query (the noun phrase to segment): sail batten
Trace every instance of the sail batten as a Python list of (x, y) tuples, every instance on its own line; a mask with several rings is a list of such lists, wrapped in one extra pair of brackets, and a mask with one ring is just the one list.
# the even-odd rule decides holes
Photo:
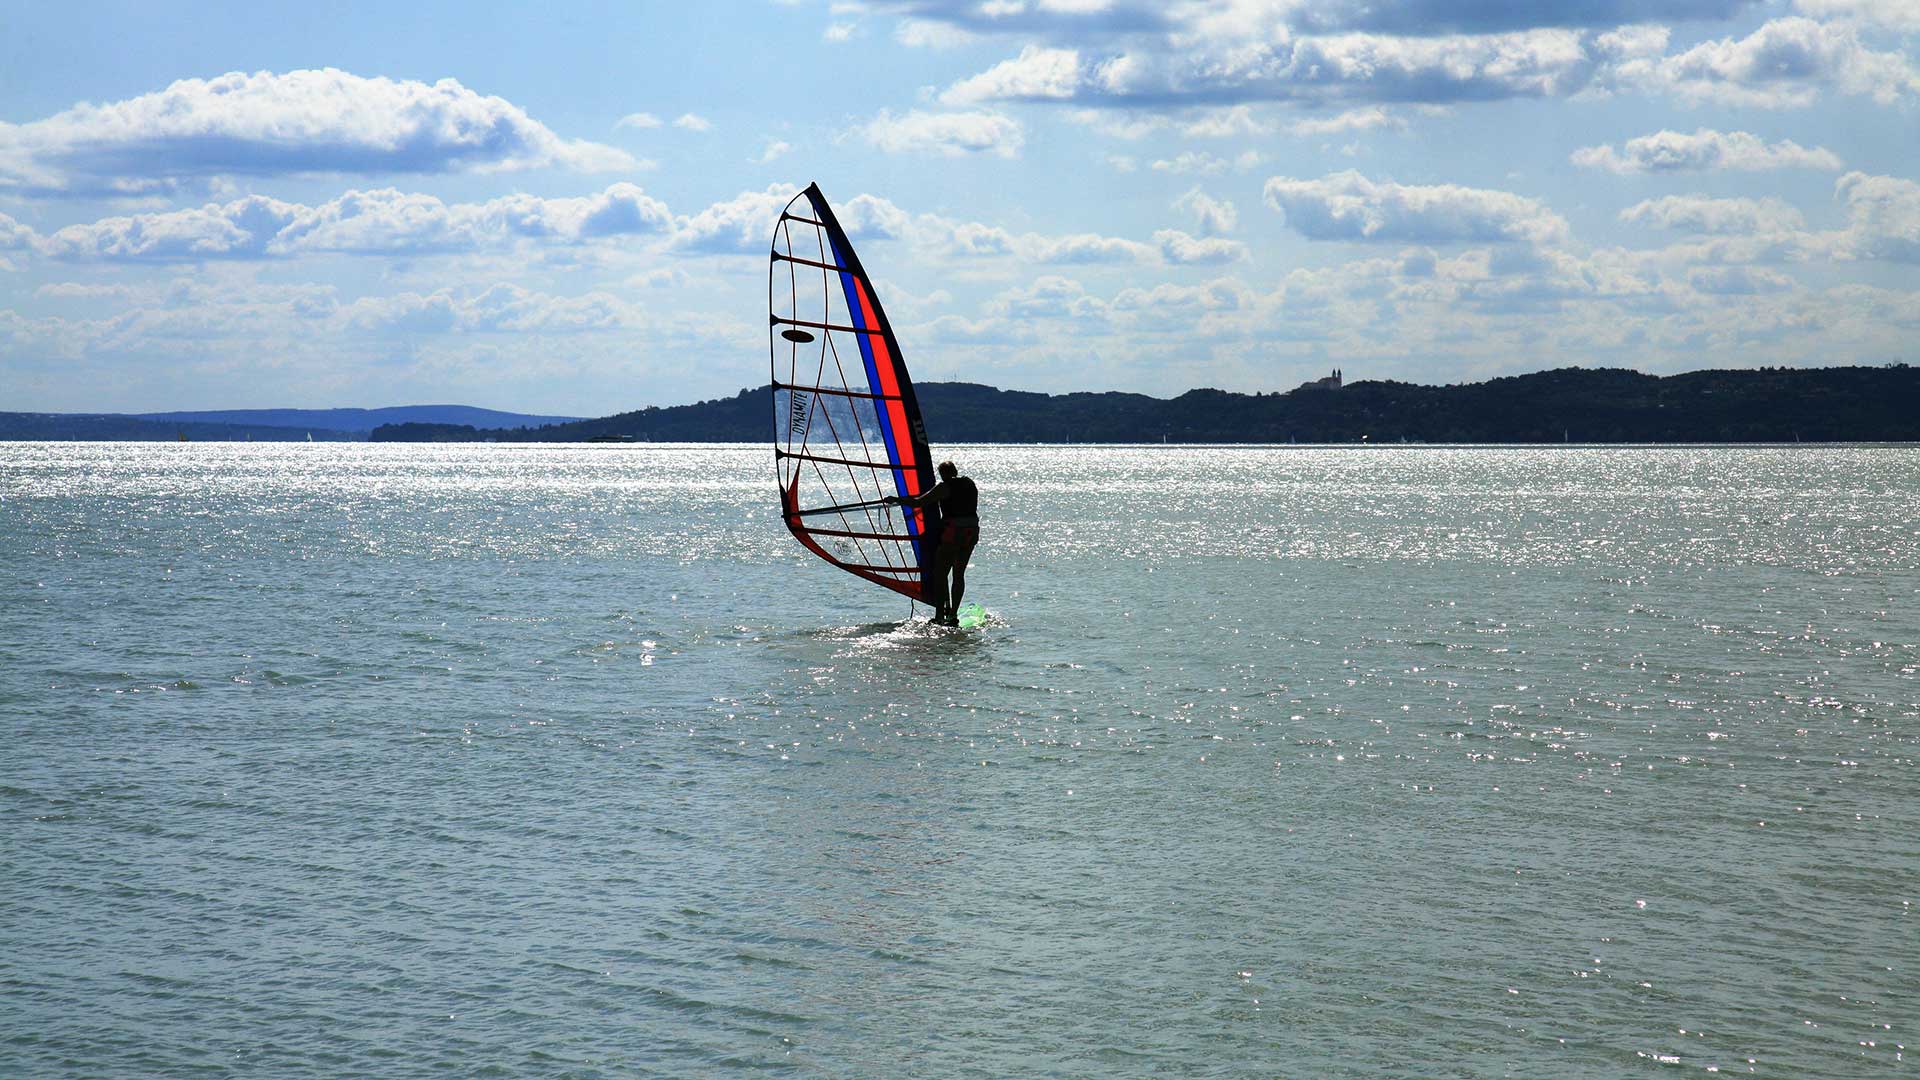
[(926, 567), (932, 553), (930, 536), (938, 527), (936, 512), (886, 505), (885, 496), (914, 497), (933, 486), (931, 459), (913, 385), (875, 286), (818, 186), (811, 185), (790, 203), (776, 223), (769, 265), (769, 318), (775, 457), (783, 519), (798, 542), (831, 565), (920, 601), (930, 595)]
[(783, 319), (775, 317), (771, 323), (775, 325), (787, 325), (866, 335), (878, 335), (882, 333), (880, 329), (862, 326), (844, 325), (795, 319)]

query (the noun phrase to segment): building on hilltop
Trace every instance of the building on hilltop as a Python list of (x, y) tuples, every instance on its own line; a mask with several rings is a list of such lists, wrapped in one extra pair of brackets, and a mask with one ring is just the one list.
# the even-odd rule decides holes
[(1335, 368), (1329, 376), (1303, 383), (1299, 389), (1306, 390), (1339, 390), (1343, 384), (1343, 375), (1342, 370)]

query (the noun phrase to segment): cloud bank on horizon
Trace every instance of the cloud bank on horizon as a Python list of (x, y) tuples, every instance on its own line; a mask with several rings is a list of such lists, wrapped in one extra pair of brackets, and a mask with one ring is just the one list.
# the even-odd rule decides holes
[(636, 9), (574, 33), (539, 21), (474, 28), (463, 45), (425, 34), (397, 54), (350, 14), (328, 33), (304, 34), (270, 15), (183, 49), (133, 52), (81, 7), (30, 11), (39, 39), (75, 40), (87, 64), (0, 45), (27, 87), (0, 117), (0, 408), (55, 411), (396, 404), (432, 399), (583, 416), (724, 395), (765, 380), (764, 265), (773, 218), (805, 181), (819, 179), (861, 247), (917, 376), (1038, 390), (1283, 390), (1337, 365), (1351, 377), (1447, 383), (1575, 364), (1650, 370), (1913, 361), (1920, 336), (1920, 183), (1910, 138), (1920, 101), (1919, 18), (1909, 0), (1587, 0), (1574, 4), (1237, 0), (1174, 6), (1116, 0), (793, 0), (722, 12), (756, 29), (749, 36), (701, 15)]

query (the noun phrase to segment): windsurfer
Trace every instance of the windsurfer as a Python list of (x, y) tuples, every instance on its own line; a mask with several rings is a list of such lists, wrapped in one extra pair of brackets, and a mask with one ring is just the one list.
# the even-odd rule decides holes
[(927, 491), (916, 497), (887, 496), (883, 501), (892, 505), (905, 505), (918, 508), (936, 503), (940, 508), (942, 525), (931, 563), (935, 621), (945, 625), (958, 625), (957, 612), (965, 590), (965, 572), (971, 554), (979, 539), (978, 492), (974, 481), (962, 475), (950, 460), (938, 465), (940, 481)]

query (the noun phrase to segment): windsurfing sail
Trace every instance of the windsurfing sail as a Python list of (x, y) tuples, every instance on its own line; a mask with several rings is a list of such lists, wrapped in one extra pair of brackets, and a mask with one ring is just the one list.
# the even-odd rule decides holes
[(939, 526), (936, 507), (917, 509), (884, 505), (884, 496), (914, 497), (934, 486), (934, 473), (918, 403), (898, 343), (871, 280), (817, 185), (810, 185), (786, 206), (774, 228), (769, 279), (769, 331), (773, 400), (773, 442), (783, 520), (802, 545), (836, 567), (922, 602), (928, 602), (930, 565)]

